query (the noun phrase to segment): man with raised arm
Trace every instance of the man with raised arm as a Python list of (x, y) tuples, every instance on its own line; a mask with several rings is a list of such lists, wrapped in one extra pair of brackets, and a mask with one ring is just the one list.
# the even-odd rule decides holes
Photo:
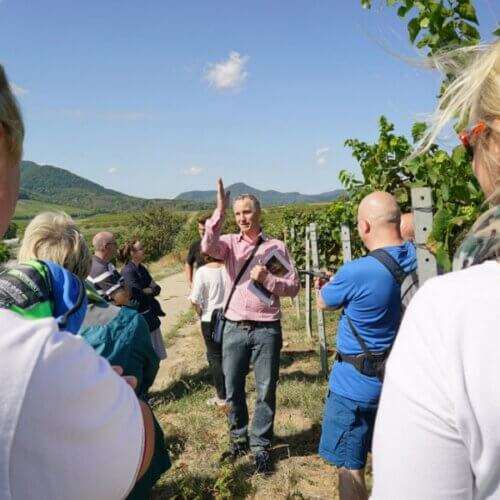
[(394, 341), (402, 315), (401, 288), (398, 281), (416, 268), (416, 252), (413, 243), (403, 241), (400, 231), (400, 209), (394, 197), (386, 192), (374, 192), (364, 198), (359, 205), (357, 221), (358, 231), (365, 246), (370, 252), (367, 256), (345, 263), (328, 283), (318, 291), (318, 305), (324, 309), (343, 309), (337, 328), (337, 356), (330, 375), (328, 396), (326, 400), (319, 454), (338, 468), (340, 496), (341, 500), (363, 500), (367, 498), (364, 474), (367, 456), (370, 450), (375, 418), (382, 386), (381, 369)]
[[(226, 384), (226, 398), (229, 408), (230, 448), (225, 456), (234, 459), (247, 452), (249, 447), (254, 454), (257, 472), (268, 473), (271, 466), (269, 453), (272, 439), (276, 400), (276, 387), (279, 375), (279, 358), (282, 345), (281, 318), (279, 296), (296, 296), (299, 288), (299, 280), (284, 243), (280, 240), (268, 238), (263, 234), (260, 222), (261, 212), (260, 202), (255, 196), (248, 194), (238, 196), (233, 202), (234, 215), (240, 232), (236, 234), (220, 235), (226, 208), (229, 204), (229, 192), (225, 193), (222, 180), (218, 179), (217, 206), (211, 218), (206, 221), (205, 232), (201, 245), (202, 252), (224, 262), (228, 277), (228, 285), (226, 291), (226, 302), (239, 273), (248, 261), (248, 266), (236, 285), (225, 314), (226, 320), (223, 335), (223, 368)], [(248, 433), (248, 412), (246, 400), (245, 383), (250, 364), (254, 367), (257, 395), (253, 420)], [(274, 254), (286, 264), (287, 272), (280, 276), (273, 275), (265, 265)], [(252, 290), (252, 281), (262, 285), (270, 294), (270, 299), (266, 300)]]

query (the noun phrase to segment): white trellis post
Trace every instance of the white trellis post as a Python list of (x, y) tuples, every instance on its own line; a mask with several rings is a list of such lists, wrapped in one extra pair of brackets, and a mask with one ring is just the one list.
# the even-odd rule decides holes
[(425, 281), (437, 275), (437, 266), (435, 257), (426, 247), (428, 238), (431, 232), (433, 220), (432, 205), (432, 193), (431, 188), (423, 187), (425, 188), (411, 188), (412, 209), (414, 221), (415, 235), (415, 241), (417, 252), (417, 272), (419, 280), (419, 286), (422, 286)]
[[(312, 338), (311, 317), (311, 278), (309, 274), (306, 274), (305, 279), (305, 311), (306, 333), (309, 338)], [(306, 225), (305, 236), (305, 271), (311, 271), (310, 255), (310, 251), (311, 247), (310, 242), (310, 227)]]
[[(319, 351), (321, 367), (321, 371), (325, 379), (328, 375), (328, 365), (327, 350), (323, 311), (319, 309), (319, 308), (316, 302), (317, 325), (319, 344)], [(310, 223), (310, 230), (311, 252), (313, 271), (319, 271), (319, 257), (317, 239), (316, 223)]]
[[(295, 307), (295, 310), (297, 319), (300, 319), (300, 304), (299, 295), (301, 294), (297, 294), (292, 300)], [(295, 242), (295, 227), (292, 226), (290, 229), (290, 239), (293, 245)]]
[(346, 224), (341, 224), (341, 239), (342, 243), (343, 261), (345, 263), (352, 260), (351, 246), (350, 233), (350, 227)]

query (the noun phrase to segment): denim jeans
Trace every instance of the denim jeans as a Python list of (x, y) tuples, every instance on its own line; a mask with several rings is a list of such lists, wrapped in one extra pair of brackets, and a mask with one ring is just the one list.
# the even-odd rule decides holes
[(214, 387), (215, 387), (218, 398), (225, 400), (226, 398), (225, 382), (222, 367), (222, 346), (212, 341), (210, 337), (210, 332), (211, 322), (201, 322), (201, 328), (207, 351), (207, 359), (212, 377)]
[[(223, 368), (226, 385), (226, 400), (229, 406), (228, 414), (230, 435), (231, 440), (240, 443), (245, 443), (249, 437), (250, 449), (255, 452), (270, 448), (272, 438), (276, 403), (276, 387), (279, 376), (279, 361), (282, 344), (282, 335), (280, 321), (262, 322), (252, 325), (242, 325), (227, 320), (225, 326), (223, 337)], [(249, 420), (245, 388), (246, 377), (251, 363), (254, 368), (257, 396), (251, 428), (248, 433), (248, 424)]]

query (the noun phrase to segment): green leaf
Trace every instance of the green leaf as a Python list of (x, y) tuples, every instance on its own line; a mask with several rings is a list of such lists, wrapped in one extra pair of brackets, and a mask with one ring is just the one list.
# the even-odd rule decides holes
[(425, 29), (426, 28), (429, 26), (430, 21), (428, 17), (425, 17), (420, 20), (420, 27)]
[(371, 7), (371, 0), (361, 0), (361, 2), (362, 8), (366, 9), (370, 9)]
[(398, 0), (387, 0), (387, 4), (388, 6), (392, 6), (397, 3)]
[(458, 6), (458, 13), (460, 17), (464, 19), (472, 22), (476, 24), (478, 24), (478, 20), (477, 18), (475, 9), (473, 5), (469, 3), (464, 3)]
[(408, 24), (408, 30), (410, 39), (412, 43), (414, 42), (420, 31), (421, 27), (420, 28), (420, 23), (418, 18), (413, 18)]
[(412, 127), (411, 133), (412, 135), (413, 141), (416, 142), (420, 140), (423, 136), (427, 128), (427, 127), (426, 123), (420, 122), (416, 122)]
[(496, 29), (493, 33), (493, 35), (498, 36), (500, 37), (500, 27)]

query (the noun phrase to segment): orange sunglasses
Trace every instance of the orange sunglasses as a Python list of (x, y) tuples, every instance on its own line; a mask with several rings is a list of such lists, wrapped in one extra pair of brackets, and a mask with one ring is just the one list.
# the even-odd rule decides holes
[(480, 135), (486, 131), (487, 125), (483, 121), (479, 121), (476, 125), (471, 128), (467, 130), (463, 130), (463, 131), (459, 133), (459, 138), (467, 152), (472, 159), (473, 155), (473, 148), (472, 144)]

